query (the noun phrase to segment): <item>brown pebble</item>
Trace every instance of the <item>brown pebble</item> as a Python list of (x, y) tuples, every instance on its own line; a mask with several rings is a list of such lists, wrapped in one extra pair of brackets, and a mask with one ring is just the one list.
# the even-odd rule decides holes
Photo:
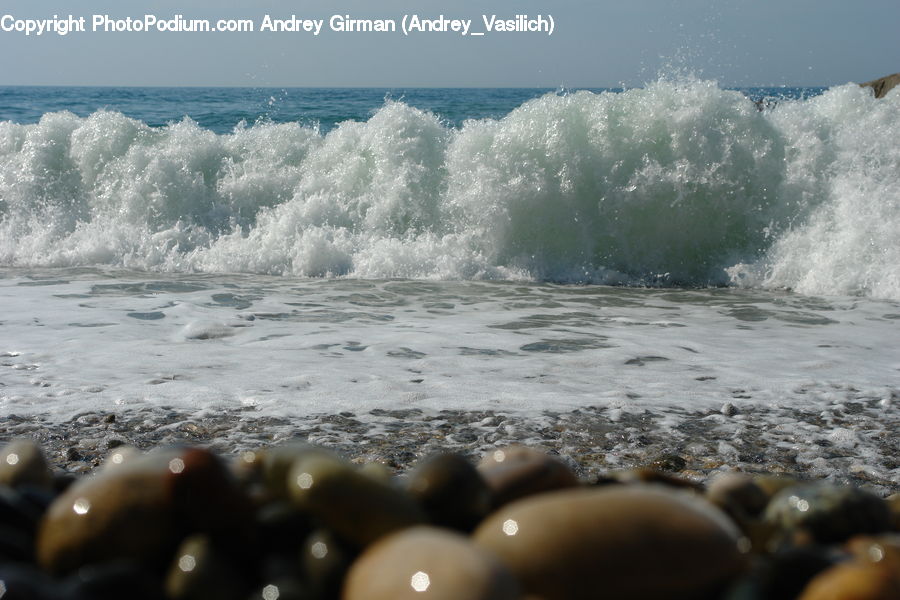
[(250, 508), (217, 458), (207, 451), (198, 449), (159, 450), (136, 458), (116, 468), (102, 470), (73, 484), (51, 504), (43, 518), (37, 540), (37, 556), (39, 564), (52, 573), (66, 573), (85, 565), (115, 559), (131, 559), (158, 566), (166, 564), (180, 540), (191, 531), (205, 532), (236, 546), (245, 545), (250, 534), (246, 527)]
[(600, 596), (622, 600), (671, 600), (701, 597), (718, 592), (741, 572), (746, 566), (745, 540), (731, 521), (718, 509), (693, 494), (650, 485), (622, 485), (546, 493), (505, 506), (486, 519), (473, 534), (475, 543), (494, 552), (509, 566), (528, 592), (546, 600), (567, 600), (594, 599)]
[(296, 461), (288, 474), (288, 490), (295, 506), (312, 514), (346, 541), (360, 548), (393, 531), (425, 522), (427, 517), (411, 497), (390, 485), (359, 472), (353, 465), (335, 457), (322, 454), (311, 454)]
[(32, 486), (48, 490), (52, 488), (52, 474), (42, 450), (36, 443), (29, 439), (16, 439), (5, 445), (0, 452), (0, 485), (6, 485), (10, 487)]
[(311, 533), (306, 539), (301, 548), (300, 558), (305, 578), (311, 590), (315, 593), (315, 597), (326, 598), (334, 598), (338, 597), (344, 577), (358, 553), (348, 547), (327, 530), (321, 529)]
[(708, 487), (706, 494), (708, 500), (735, 518), (741, 520), (759, 516), (765, 509), (769, 499), (767, 493), (761, 488), (753, 477), (743, 473), (731, 472), (718, 475)]
[(615, 480), (621, 483), (650, 483), (666, 485), (671, 487), (688, 489), (703, 493), (704, 486), (701, 484), (677, 475), (663, 471), (653, 467), (642, 467), (616, 473), (614, 475)]
[(577, 486), (579, 482), (572, 470), (560, 460), (538, 450), (523, 446), (511, 446), (489, 452), (476, 467), (492, 493), (493, 505), (497, 507), (527, 496), (543, 492)]
[(106, 470), (110, 470), (119, 468), (142, 455), (141, 450), (129, 445), (122, 445), (109, 452), (101, 465), (101, 469)]
[(278, 446), (251, 451), (243, 452), (232, 467), (237, 477), (246, 487), (257, 486), (262, 487), (262, 499), (287, 499), (289, 495), (288, 490), (288, 473), (297, 460), (310, 455), (320, 455), (337, 458), (334, 454), (323, 448), (309, 444), (292, 442)]
[(828, 482), (819, 481), (811, 483), (800, 484), (783, 489), (770, 500), (765, 511), (765, 520), (780, 530), (782, 538), (795, 544), (801, 539), (806, 539), (810, 542), (824, 544), (842, 542), (855, 535), (885, 532), (890, 529), (890, 513), (886, 502), (881, 498), (865, 490), (851, 486), (839, 486)]
[(343, 600), (398, 600), (427, 598), (431, 600), (515, 600), (519, 597), (517, 583), (506, 567), (489, 552), (475, 545), (467, 538), (448, 530), (421, 526), (408, 529), (385, 538), (372, 546), (353, 564), (345, 582)]
[(869, 563), (879, 563), (895, 571), (900, 575), (900, 535), (894, 534), (886, 534), (878, 536), (857, 536), (847, 542), (846, 548), (858, 562)]
[(170, 600), (205, 600), (212, 598), (219, 600), (242, 600), (245, 591), (248, 586), (241, 576), (239, 571), (217, 552), (215, 547), (205, 535), (193, 535), (184, 540), (175, 554), (173, 562), (165, 579), (165, 587), (166, 597)]
[(478, 470), (466, 459), (459, 454), (444, 452), (426, 457), (413, 468), (406, 481), (408, 491), (424, 508), (433, 524), (467, 532), (472, 530), (488, 513), (491, 507), (491, 492)]
[(900, 600), (900, 579), (896, 570), (887, 569), (877, 564), (856, 562), (855, 561), (836, 565), (813, 578), (797, 600)]
[(756, 485), (760, 487), (766, 495), (769, 500), (782, 490), (793, 485), (797, 485), (799, 481), (792, 477), (784, 475), (755, 475), (753, 478)]

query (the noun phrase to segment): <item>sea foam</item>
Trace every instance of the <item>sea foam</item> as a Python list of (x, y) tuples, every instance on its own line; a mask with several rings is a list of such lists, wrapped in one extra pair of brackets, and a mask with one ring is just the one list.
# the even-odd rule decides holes
[(810, 294), (856, 294), (900, 300), (900, 122), (900, 92), (875, 101), (870, 90), (847, 84), (811, 99), (783, 102), (762, 112), (742, 94), (699, 80), (663, 81), (620, 93), (549, 95), (525, 103), (500, 120), (469, 121), (451, 128), (436, 115), (390, 100), (366, 122), (345, 122), (326, 134), (297, 123), (242, 125), (226, 136), (207, 131), (188, 118), (159, 129), (107, 110), (82, 118), (66, 112), (45, 114), (38, 124), (0, 123), (0, 264), (22, 266), (70, 266), (102, 264), (156, 271), (244, 272), (319, 277), (446, 279), (512, 279), (652, 285), (731, 285), (791, 289)]

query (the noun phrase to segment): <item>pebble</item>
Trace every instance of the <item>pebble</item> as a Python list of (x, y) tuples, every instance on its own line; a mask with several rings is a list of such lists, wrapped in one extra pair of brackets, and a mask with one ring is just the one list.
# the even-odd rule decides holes
[(628, 484), (641, 483), (649, 483), (660, 484), (671, 487), (688, 489), (699, 492), (704, 491), (704, 486), (698, 483), (663, 470), (653, 467), (643, 467), (641, 468), (631, 469), (616, 473), (611, 477), (611, 481), (601, 481), (597, 483), (608, 483), (615, 482)]
[(246, 521), (248, 506), (221, 463), (208, 451), (197, 449), (159, 450), (134, 459), (115, 469), (101, 469), (95, 475), (83, 478), (71, 486), (53, 502), (44, 516), (38, 533), (36, 551), (39, 564), (53, 574), (67, 573), (86, 565), (123, 558), (155, 565), (165, 564), (178, 543), (189, 530), (202, 531), (232, 540), (237, 544), (248, 537)]
[(887, 534), (878, 536), (858, 536), (848, 541), (846, 547), (856, 560), (862, 562), (879, 563), (894, 570), (900, 577), (900, 534)]
[(760, 516), (768, 505), (769, 497), (765, 491), (752, 476), (742, 473), (731, 472), (722, 474), (713, 479), (706, 492), (707, 499), (733, 517), (739, 523)]
[(781, 542), (807, 537), (818, 543), (829, 543), (842, 542), (855, 535), (884, 532), (890, 529), (890, 513), (886, 502), (877, 496), (861, 489), (850, 486), (838, 486), (824, 481), (793, 486), (783, 489), (770, 500), (765, 512), (765, 520), (780, 531)]
[(543, 492), (578, 486), (578, 479), (572, 470), (560, 460), (533, 448), (522, 446), (510, 446), (489, 452), (476, 467), (492, 493), (493, 505), (497, 507), (527, 496)]
[(241, 600), (250, 586), (240, 575), (241, 571), (235, 568), (220, 554), (207, 536), (201, 535), (193, 535), (184, 540), (176, 553), (165, 580), (166, 597), (170, 600), (205, 600), (211, 598), (218, 600)]
[(409, 494), (417, 500), (427, 513), (431, 523), (449, 528), (466, 532), (471, 531), (489, 512), (492, 499), (491, 492), (478, 470), (467, 460), (458, 454), (443, 452), (425, 458), (414, 466), (407, 479), (406, 488)]
[(115, 448), (108, 454), (101, 465), (101, 469), (108, 470), (116, 469), (142, 455), (141, 451), (132, 446), (127, 445), (123, 445)]
[(0, 452), (0, 485), (5, 485), (11, 487), (32, 486), (48, 490), (52, 488), (52, 473), (41, 449), (36, 443), (28, 439), (17, 439), (6, 444)]
[(433, 527), (421, 526), (407, 529), (387, 537), (370, 547), (352, 566), (347, 576), (342, 600), (399, 600), (410, 599), (445, 600), (516, 600), (520, 597), (517, 583), (507, 568), (495, 557), (460, 534)]
[(304, 542), (301, 550), (300, 559), (304, 577), (316, 597), (323, 598), (334, 598), (338, 597), (346, 574), (357, 554), (327, 529), (320, 529), (311, 533)]
[(725, 402), (722, 406), (720, 410), (721, 414), (725, 415), (725, 416), (729, 417), (737, 415), (740, 411), (738, 409), (734, 404), (730, 402)]
[(295, 461), (288, 475), (288, 491), (295, 506), (312, 514), (343, 539), (356, 547), (363, 548), (377, 539), (396, 530), (426, 522), (426, 514), (412, 498), (389, 484), (361, 473), (351, 464), (332, 456), (313, 453)]
[(854, 559), (837, 565), (814, 577), (798, 600), (897, 600), (900, 596), (900, 535), (885, 535), (883, 536), (860, 536), (848, 541), (847, 547)]
[[(605, 474), (593, 486), (581, 486), (565, 462), (532, 449), (506, 448), (500, 461), (493, 451), (478, 469), (459, 454), (443, 453), (423, 459), (406, 476), (397, 477), (379, 462), (391, 455), (367, 455), (379, 461), (359, 468), (325, 449), (298, 443), (243, 453), (228, 466), (207, 449), (169, 448), (144, 454), (125, 445), (115, 448), (99, 468), (100, 455), (52, 474), (49, 486), (30, 476), (0, 486), (0, 587), (0, 597), (34, 600), (190, 600), (194, 598), (288, 600), (421, 598), (548, 600), (588, 598), (702, 600), (899, 600), (900, 537), (886, 531), (898, 525), (898, 496), (885, 501), (863, 490), (820, 482), (801, 484), (789, 478), (727, 473), (704, 488), (687, 469), (678, 476), (648, 467)], [(4, 459), (0, 450), (0, 466), (25, 466), (30, 460)], [(95, 472), (87, 478), (72, 475), (75, 467)], [(493, 515), (484, 516), (490, 501), (499, 503)], [(476, 527), (471, 538), (459, 534)]]
[(287, 499), (289, 495), (288, 475), (295, 462), (307, 456), (314, 455), (338, 459), (333, 453), (321, 447), (303, 443), (289, 443), (283, 445), (242, 453), (237, 461), (233, 464), (233, 469), (246, 488), (256, 485), (261, 487), (262, 499), (264, 501), (270, 498), (279, 499)]
[(540, 495), (505, 506), (487, 518), (473, 534), (476, 544), (494, 552), (510, 567), (529, 593), (546, 600), (596, 599), (601, 588), (603, 597), (637, 600), (692, 598), (719, 591), (744, 570), (746, 561), (744, 540), (735, 526), (721, 511), (693, 494), (656, 486), (638, 484), (554, 492)]
[(797, 600), (900, 600), (900, 577), (896, 570), (890, 570), (876, 564), (853, 561), (837, 565), (816, 576), (803, 591)]

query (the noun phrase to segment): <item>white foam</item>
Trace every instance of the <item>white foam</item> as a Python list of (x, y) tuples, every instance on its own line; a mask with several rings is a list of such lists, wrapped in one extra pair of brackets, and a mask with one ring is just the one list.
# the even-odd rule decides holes
[(34, 125), (0, 124), (0, 264), (24, 266), (108, 265), (154, 271), (242, 272), (327, 277), (538, 280), (652, 284), (721, 284), (792, 289), (810, 294), (855, 294), (900, 299), (900, 149), (897, 118), (900, 92), (875, 101), (870, 90), (847, 84), (810, 100), (784, 101), (764, 113), (740, 93), (722, 90), (709, 81), (662, 81), (622, 93), (550, 95), (525, 103), (500, 120), (467, 121), (460, 129), (447, 128), (437, 116), (391, 101), (366, 122), (347, 122), (325, 135), (297, 124), (259, 124), (219, 136), (187, 120), (156, 129), (117, 113), (100, 111), (87, 118), (53, 112)]

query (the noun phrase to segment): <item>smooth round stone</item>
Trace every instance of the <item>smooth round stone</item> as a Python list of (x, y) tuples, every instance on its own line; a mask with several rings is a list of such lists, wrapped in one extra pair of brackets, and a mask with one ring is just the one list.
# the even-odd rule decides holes
[(166, 597), (171, 600), (205, 600), (209, 598), (220, 600), (242, 600), (248, 587), (238, 571), (223, 557), (217, 552), (214, 546), (205, 535), (193, 535), (184, 540), (177, 552), (165, 580)]
[(795, 478), (783, 475), (755, 475), (753, 478), (755, 483), (759, 486), (770, 500), (777, 494), (786, 488), (801, 484)]
[(509, 566), (528, 592), (544, 600), (586, 600), (601, 597), (621, 600), (694, 599), (720, 591), (746, 567), (746, 541), (732, 522), (720, 511), (694, 494), (651, 485), (619, 485), (546, 493), (505, 506), (486, 519), (473, 534), (475, 543), (494, 552)]
[(370, 547), (352, 566), (345, 581), (343, 600), (515, 600), (519, 598), (517, 583), (509, 571), (490, 553), (475, 545), (467, 538), (448, 530), (431, 527), (421, 526), (408, 529), (387, 537)]
[(558, 459), (532, 448), (521, 446), (511, 446), (490, 452), (482, 459), (477, 468), (492, 493), (494, 506), (500, 506), (524, 497), (543, 492), (577, 486), (579, 482), (577, 477), (568, 466)]
[(306, 580), (315, 597), (324, 598), (335, 598), (339, 596), (342, 582), (357, 553), (348, 547), (327, 530), (321, 529), (313, 532), (304, 542), (301, 551), (300, 560)]
[(393, 481), (394, 475), (390, 468), (379, 462), (369, 462), (362, 465), (358, 468), (359, 472), (373, 479), (389, 484)]
[(288, 476), (288, 490), (295, 506), (312, 514), (344, 540), (360, 548), (364, 547), (388, 533), (427, 521), (425, 514), (411, 497), (388, 484), (360, 473), (351, 463), (329, 456), (314, 454), (300, 459), (295, 462)]
[(129, 445), (122, 445), (113, 449), (108, 453), (101, 466), (103, 470), (111, 470), (119, 468), (129, 462), (143, 455), (139, 449)]
[(700, 492), (704, 489), (703, 485), (680, 476), (656, 468), (648, 467), (641, 467), (616, 473), (613, 480), (614, 482), (631, 484), (636, 483), (646, 483), (659, 484), (671, 487), (687, 489)]
[(885, 532), (890, 529), (890, 514), (887, 504), (880, 497), (855, 487), (816, 482), (786, 488), (775, 495), (769, 503), (765, 513), (766, 521), (781, 531), (783, 535), (806, 534), (819, 543), (831, 543), (842, 542), (855, 535)]
[(236, 546), (245, 546), (249, 535), (249, 505), (219, 460), (208, 451), (197, 449), (160, 450), (137, 458), (115, 469), (101, 469), (96, 475), (79, 480), (56, 499), (45, 514), (38, 533), (36, 553), (39, 563), (50, 572), (58, 574), (69, 572), (85, 565), (116, 559), (130, 559), (160, 568), (166, 564), (182, 538), (190, 532), (205, 532)]
[(757, 483), (753, 477), (743, 473), (725, 473), (715, 478), (709, 486), (706, 492), (707, 499), (733, 517), (740, 520), (757, 517), (764, 511), (769, 500), (768, 495)]
[(467, 532), (472, 530), (488, 513), (491, 507), (491, 491), (478, 471), (466, 458), (454, 453), (438, 453), (425, 458), (414, 467), (406, 480), (408, 493), (416, 499), (425, 510), (433, 524)]
[(288, 443), (283, 445), (242, 453), (233, 466), (238, 478), (246, 485), (260, 484), (264, 490), (263, 499), (285, 499), (289, 496), (288, 475), (295, 462), (310, 456), (321, 456), (338, 459), (332, 452), (320, 447), (305, 443)]
[(900, 577), (900, 534), (888, 534), (877, 536), (858, 536), (848, 541), (846, 548), (854, 557), (859, 562), (880, 564), (897, 572)]
[(17, 439), (6, 444), (0, 452), (0, 485), (5, 485), (11, 487), (32, 486), (44, 489), (52, 489), (52, 473), (41, 449), (36, 443), (29, 439)]
[(797, 600), (900, 600), (900, 575), (897, 571), (872, 563), (848, 562), (833, 567), (816, 576), (806, 587)]

